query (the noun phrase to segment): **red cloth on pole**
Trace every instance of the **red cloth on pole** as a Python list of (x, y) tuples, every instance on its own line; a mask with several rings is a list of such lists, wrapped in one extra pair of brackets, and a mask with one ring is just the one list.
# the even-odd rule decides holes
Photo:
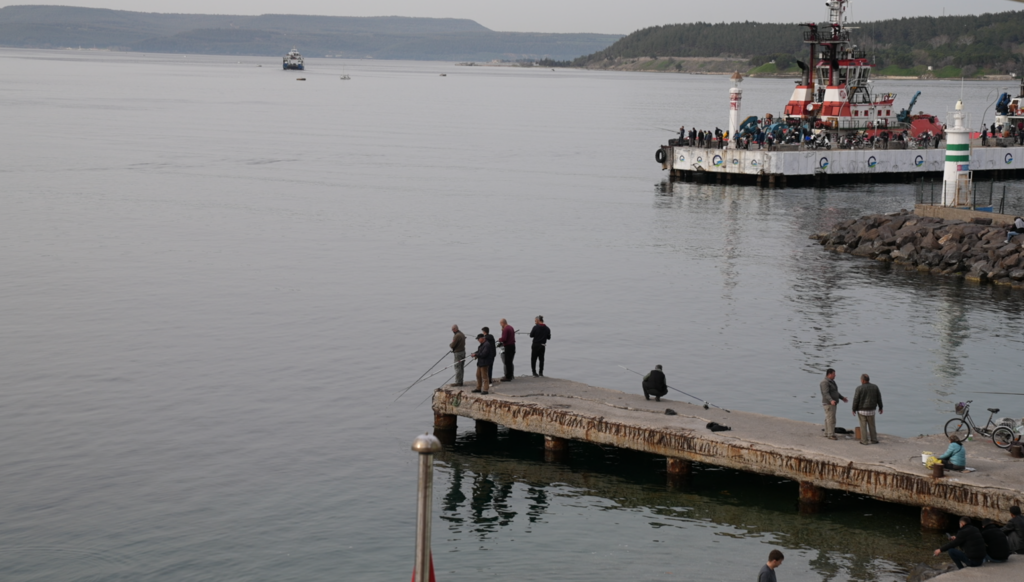
[[(430, 557), (430, 563), (429, 582), (436, 582), (434, 567), (432, 556), (432, 551)], [(416, 572), (414, 566), (411, 582), (416, 582)]]

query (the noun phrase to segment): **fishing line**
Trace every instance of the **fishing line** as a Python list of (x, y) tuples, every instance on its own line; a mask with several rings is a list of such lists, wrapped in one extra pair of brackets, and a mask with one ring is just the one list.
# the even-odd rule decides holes
[[(417, 406), (417, 408), (429, 400), (434, 395), (434, 391), (431, 391), (427, 398), (420, 402)], [(455, 374), (454, 373), (451, 377), (440, 386), (437, 388), (439, 389), (450, 382), (455, 376)]]
[(408, 387), (410, 388), (421, 380), (422, 380), (424, 376), (432, 370), (439, 363), (448, 355), (452, 353), (451, 349), (440, 358), (426, 371), (415, 381)]
[(424, 381), (437, 375), (459, 364), (464, 362), (469, 359), (469, 355), (467, 357), (441, 369), (438, 370), (432, 374), (423, 378), (415, 383), (404, 390), (396, 397), (395, 402), (399, 399), (414, 386), (418, 383)]
[[(681, 393), (695, 400), (702, 401), (705, 409), (706, 409), (710, 406), (720, 409), (728, 413), (731, 413), (731, 411), (713, 404), (709, 403), (709, 402), (666, 384), (666, 387)], [(618, 366), (642, 377), (644, 375), (640, 373), (621, 365)]]

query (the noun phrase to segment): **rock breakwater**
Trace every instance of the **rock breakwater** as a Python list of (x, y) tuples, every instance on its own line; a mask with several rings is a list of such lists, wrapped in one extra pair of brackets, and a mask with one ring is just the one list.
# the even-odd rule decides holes
[(870, 215), (838, 223), (831, 231), (818, 233), (811, 236), (829, 251), (888, 262), (925, 272), (963, 278), (975, 282), (987, 282), (1024, 289), (1024, 234), (1006, 242), (1006, 227), (993, 226), (989, 218), (976, 218), (968, 222), (916, 215), (904, 209), (900, 213)]

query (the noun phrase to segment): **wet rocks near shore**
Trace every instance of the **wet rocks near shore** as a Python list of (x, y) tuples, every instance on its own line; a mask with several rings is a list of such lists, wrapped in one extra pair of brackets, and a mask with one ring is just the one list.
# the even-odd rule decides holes
[(921, 216), (903, 210), (898, 213), (869, 215), (839, 223), (831, 231), (818, 233), (811, 236), (829, 251), (894, 263), (924, 272), (964, 278), (976, 282), (987, 282), (1024, 289), (1024, 235), (1019, 235), (1006, 244), (1006, 227), (992, 226), (989, 218), (976, 218), (969, 222)]

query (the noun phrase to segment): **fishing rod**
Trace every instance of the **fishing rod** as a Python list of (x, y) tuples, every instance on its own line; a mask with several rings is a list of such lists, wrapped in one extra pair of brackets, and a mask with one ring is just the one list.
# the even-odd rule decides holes
[(428, 373), (439, 363), (448, 355), (452, 353), (451, 349), (440, 358), (426, 371), (415, 381), (406, 389), (410, 388), (420, 381)]
[[(710, 406), (720, 409), (728, 413), (732, 413), (729, 410), (710, 403), (709, 402), (666, 384), (666, 387), (681, 393), (695, 400), (702, 401), (705, 409), (706, 409)], [(638, 375), (643, 376), (643, 374), (641, 374), (624, 366), (620, 365), (618, 366), (633, 373)]]
[[(427, 397), (427, 398), (420, 402), (417, 406), (417, 408), (426, 402), (433, 397), (434, 393), (433, 390)], [(455, 374), (454, 373), (451, 377), (440, 386), (439, 385), (438, 389), (449, 383), (455, 376)]]
[(440, 369), (418, 381), (404, 390), (396, 397), (395, 402), (399, 399), (414, 386), (420, 382), (424, 381), (437, 375), (447, 370), (464, 362), (470, 358), (469, 356), (466, 357), (450, 365)]

